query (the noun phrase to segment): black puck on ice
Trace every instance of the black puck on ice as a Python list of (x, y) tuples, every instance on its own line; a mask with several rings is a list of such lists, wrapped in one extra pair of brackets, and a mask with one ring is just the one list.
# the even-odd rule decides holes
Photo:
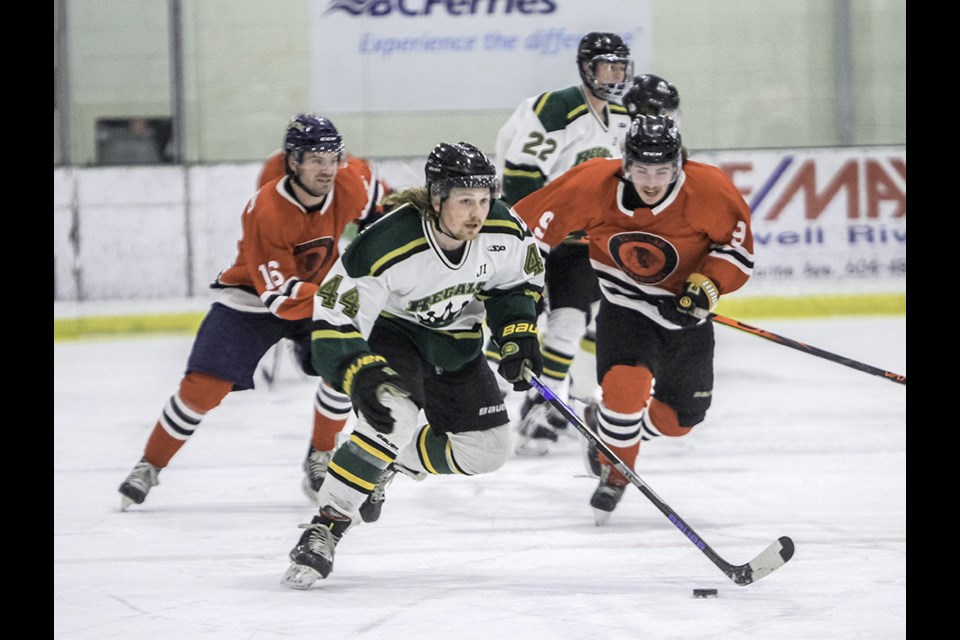
[(718, 589), (693, 589), (693, 597), (697, 598), (701, 598), (718, 597)]

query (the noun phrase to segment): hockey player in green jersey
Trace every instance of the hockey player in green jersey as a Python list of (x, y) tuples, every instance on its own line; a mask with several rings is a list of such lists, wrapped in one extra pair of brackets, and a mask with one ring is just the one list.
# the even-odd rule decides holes
[[(593, 158), (619, 158), (630, 120), (626, 110), (619, 102), (630, 86), (633, 66), (630, 48), (619, 34), (608, 32), (590, 32), (583, 36), (577, 48), (576, 62), (581, 84), (539, 94), (522, 102), (498, 133), (496, 144), (497, 162), (502, 168), (503, 200), (510, 205), (556, 179), (569, 169)], [(569, 397), (587, 404), (597, 388), (593, 373), (594, 332), (588, 330), (601, 296), (588, 256), (586, 239), (577, 232), (545, 257), (547, 315), (542, 339), (543, 382), (562, 397), (567, 395), (568, 376), (576, 358), (581, 361), (579, 369), (591, 375), (569, 376)], [(521, 406), (516, 452), (521, 455), (546, 455), (561, 432), (574, 435), (564, 418), (535, 392), (530, 391)], [(500, 358), (492, 334), (487, 355), (492, 365)]]
[[(531, 388), (523, 377), (524, 367), (539, 375), (542, 370), (535, 311), (544, 285), (544, 264), (528, 228), (497, 198), (499, 186), (494, 165), (475, 145), (438, 143), (425, 163), (426, 185), (395, 194), (384, 204), (397, 206), (353, 241), (318, 289), (314, 308), (313, 365), (350, 397), (359, 416), (349, 440), (335, 452), (318, 497), (321, 508), (290, 553), (291, 564), (281, 583), (303, 590), (332, 571), (335, 546), (357, 519), (369, 522), (379, 519), (384, 487), (399, 472), (420, 480), (430, 474), (481, 474), (498, 470), (509, 457), (511, 436), (508, 415), (495, 375), (482, 354), (484, 320), (501, 346), (498, 373), (520, 392)], [(421, 409), (427, 423), (417, 421)]]

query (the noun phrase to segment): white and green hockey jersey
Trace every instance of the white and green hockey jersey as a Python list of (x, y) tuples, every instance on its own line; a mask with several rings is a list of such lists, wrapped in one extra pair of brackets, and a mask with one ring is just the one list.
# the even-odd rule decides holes
[(366, 340), (375, 323), (388, 323), (390, 327), (411, 337), (428, 363), (446, 370), (456, 370), (480, 354), (483, 343), (483, 321), (495, 335), (500, 327), (518, 320), (536, 321), (536, 305), (544, 286), (544, 268), (541, 256), (527, 227), (501, 202), (496, 199), (478, 237), (467, 243), (458, 262), (452, 262), (437, 244), (429, 224), (412, 204), (401, 206), (360, 234), (347, 248), (318, 289), (314, 304), (313, 363), (324, 378), (339, 386), (345, 365), (371, 350)]
[(549, 92), (527, 99), (520, 104), (498, 133), (495, 149), (496, 159), (501, 176), (503, 199), (511, 205), (526, 195), (541, 187), (572, 167), (593, 158), (622, 158), (622, 145), (630, 123), (629, 116), (622, 105), (608, 102), (608, 124), (604, 124), (600, 116), (592, 110), (580, 86), (573, 86), (559, 91)]

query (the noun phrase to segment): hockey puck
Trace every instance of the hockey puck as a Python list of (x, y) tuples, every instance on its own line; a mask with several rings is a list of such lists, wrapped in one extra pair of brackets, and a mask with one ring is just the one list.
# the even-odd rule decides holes
[(718, 589), (693, 589), (693, 597), (697, 598), (701, 598), (718, 597)]

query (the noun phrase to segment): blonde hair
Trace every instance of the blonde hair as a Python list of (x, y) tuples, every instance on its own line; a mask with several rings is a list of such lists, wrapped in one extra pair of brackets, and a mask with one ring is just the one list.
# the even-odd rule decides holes
[(386, 213), (406, 204), (410, 204), (417, 209), (422, 217), (426, 217), (435, 218), (437, 215), (433, 207), (431, 198), (426, 186), (417, 186), (408, 188), (385, 197), (382, 204), (384, 212)]

